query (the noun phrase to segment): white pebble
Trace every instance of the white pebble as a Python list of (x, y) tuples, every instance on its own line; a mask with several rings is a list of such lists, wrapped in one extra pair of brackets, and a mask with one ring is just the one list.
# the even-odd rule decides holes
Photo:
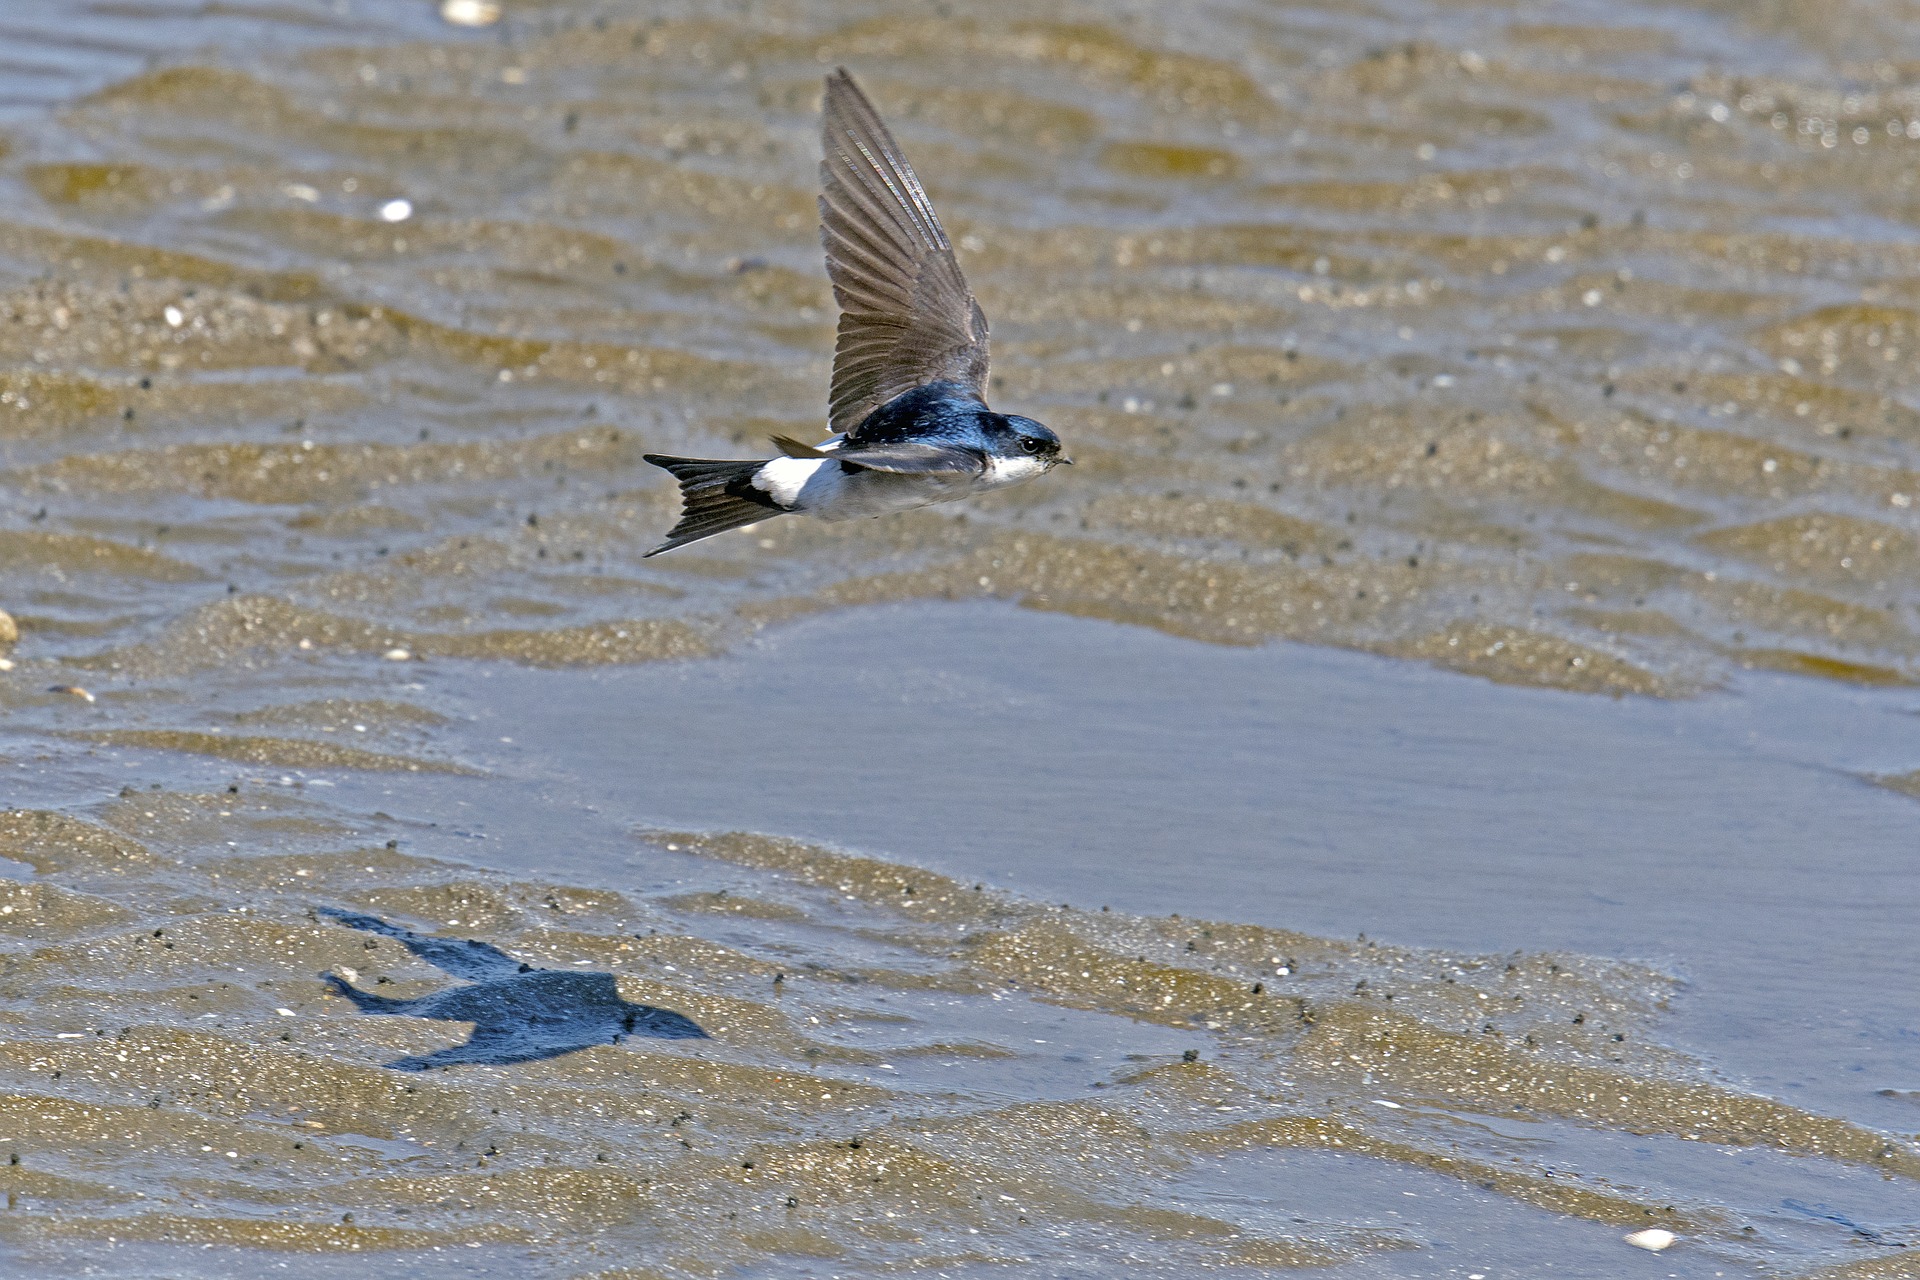
[(407, 661), (413, 656), (408, 649), (396, 647), (388, 650), (383, 654), (384, 658), (391, 661)]
[(500, 19), (501, 7), (497, 0), (444, 0), (440, 6), (440, 16), (450, 24), (469, 27), (482, 27), (491, 25)]
[(293, 1010), (283, 1007), (277, 1007), (276, 1012), (279, 1016), (288, 1017), (296, 1017), (297, 1015)]
[(1673, 1232), (1659, 1228), (1651, 1228), (1631, 1233), (1624, 1237), (1626, 1243), (1638, 1248), (1653, 1252), (1660, 1252), (1673, 1245), (1677, 1238)]
[(396, 198), (381, 205), (378, 212), (382, 220), (391, 223), (403, 222), (413, 215), (413, 205), (405, 198)]
[(163, 316), (167, 324), (171, 327), (178, 328), (184, 323), (184, 314), (178, 307), (171, 305), (164, 308)]

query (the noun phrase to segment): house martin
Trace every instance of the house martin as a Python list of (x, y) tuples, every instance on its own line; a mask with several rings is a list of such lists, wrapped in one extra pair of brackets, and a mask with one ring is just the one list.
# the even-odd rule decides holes
[(682, 518), (650, 556), (777, 515), (799, 512), (835, 522), (911, 509), (1021, 483), (1068, 461), (1054, 432), (1034, 419), (994, 412), (985, 403), (989, 354), (988, 323), (963, 276), (948, 238), (914, 171), (868, 99), (843, 68), (826, 78), (820, 211), (827, 268), (840, 315), (829, 399), (830, 438), (815, 446), (775, 435), (781, 458), (731, 461), (645, 455), (677, 478), (683, 504)]

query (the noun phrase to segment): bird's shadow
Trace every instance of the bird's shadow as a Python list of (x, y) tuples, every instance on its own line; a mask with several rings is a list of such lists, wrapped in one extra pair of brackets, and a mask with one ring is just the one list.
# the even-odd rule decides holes
[(428, 963), (472, 983), (414, 999), (394, 999), (362, 991), (331, 971), (320, 975), (334, 991), (352, 1001), (361, 1012), (474, 1023), (473, 1032), (467, 1042), (426, 1054), (407, 1056), (385, 1065), (413, 1072), (457, 1064), (508, 1064), (542, 1060), (597, 1045), (616, 1044), (633, 1035), (675, 1039), (706, 1038), (707, 1033), (690, 1018), (668, 1009), (628, 1002), (620, 997), (612, 973), (535, 969), (480, 941), (425, 936), (366, 914), (319, 907), (320, 914), (342, 925), (394, 939)]

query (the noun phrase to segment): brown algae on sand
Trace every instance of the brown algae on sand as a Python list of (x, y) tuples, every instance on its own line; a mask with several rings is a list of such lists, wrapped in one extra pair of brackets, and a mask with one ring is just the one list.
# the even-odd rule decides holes
[[(1481, 1194), (1615, 1226), (1670, 1228), (1736, 1262), (1778, 1255), (1770, 1217), (1698, 1183), (1680, 1197), (1505, 1140), (1489, 1123), (1557, 1123), (1784, 1153), (1920, 1183), (1920, 1146), (1726, 1088), (1657, 1039), (1673, 980), (1645, 968), (1566, 955), (1474, 956), (1332, 940), (1277, 929), (1042, 904), (905, 865), (760, 835), (651, 834), (653, 849), (724, 889), (661, 895), (509, 877), (374, 846), (352, 847), (336, 821), (286, 790), (137, 794), (84, 817), (7, 813), (0, 855), (33, 860), (51, 839), (69, 852), (60, 873), (76, 887), (0, 885), (0, 934), (10, 939), (0, 1066), (8, 1240), (37, 1247), (93, 1237), (329, 1253), (474, 1244), (645, 1252), (658, 1275), (697, 1275), (797, 1256), (858, 1257), (863, 1268), (939, 1256), (1162, 1271), (1198, 1266), (1311, 1266), (1418, 1245), (1417, 1237), (1318, 1216), (1172, 1207), (1168, 1196), (1197, 1165), (1261, 1150), (1330, 1153), (1426, 1172)], [(329, 969), (396, 998), (431, 994), (451, 981), (397, 943), (316, 916), (316, 903), (374, 913), (450, 939), (477, 937), (540, 969), (610, 971), (623, 997), (694, 1017), (709, 1041), (629, 1040), (524, 1063), (402, 1073), (382, 1064), (461, 1041), (459, 1024), (358, 1014), (317, 978)], [(1076, 1019), (1076, 1042), (1139, 1050), (1062, 1057), (1029, 1029), (1064, 1015)], [(279, 854), (235, 855), (228, 834), (273, 835)], [(756, 905), (738, 914), (717, 907), (736, 894)]]
[[(757, 622), (839, 600), (996, 596), (1232, 644), (1290, 637), (1410, 657), (1509, 682), (1608, 693), (1686, 694), (1738, 665), (1910, 679), (1920, 647), (1909, 543), (1920, 536), (1920, 423), (1911, 410), (1915, 261), (1898, 245), (1767, 229), (1905, 209), (1906, 90), (1888, 83), (1838, 96), (1813, 68), (1890, 37), (1794, 29), (1811, 62), (1733, 82), (1681, 54), (1688, 40), (1645, 14), (1551, 39), (1502, 16), (1467, 18), (1458, 42), (1320, 44), (1248, 10), (1087, 21), (1029, 7), (944, 20), (852, 14), (822, 2), (768, 23), (747, 15), (618, 19), (562, 3), (494, 49), (457, 32), (188, 60), (134, 75), (19, 126), (1, 165), (20, 180), (0, 218), (0, 417), (7, 421), (3, 478), (35, 521), (0, 535), (0, 583), (43, 658), (170, 677), (212, 661), (293, 659), (299, 641), (557, 664), (696, 655)], [(642, 452), (747, 451), (818, 421), (832, 318), (812, 227), (820, 60), (873, 68), (873, 91), (927, 171), (996, 328), (996, 395), (1061, 427), (1081, 463), (1072, 476), (949, 512), (825, 529), (779, 521), (677, 557), (641, 562), (672, 510)], [(1772, 32), (1737, 30), (1726, 56), (1769, 68)], [(692, 65), (727, 71), (717, 98), (679, 75)], [(1572, 163), (1564, 131), (1579, 120), (1594, 164)]]

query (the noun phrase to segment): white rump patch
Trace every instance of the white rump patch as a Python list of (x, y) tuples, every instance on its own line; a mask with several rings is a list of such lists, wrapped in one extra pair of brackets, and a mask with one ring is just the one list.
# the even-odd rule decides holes
[[(752, 477), (751, 486), (768, 494), (779, 505), (790, 510), (798, 508), (802, 491), (825, 464), (825, 460), (781, 457), (768, 461)], [(840, 471), (836, 464), (834, 472)]]

